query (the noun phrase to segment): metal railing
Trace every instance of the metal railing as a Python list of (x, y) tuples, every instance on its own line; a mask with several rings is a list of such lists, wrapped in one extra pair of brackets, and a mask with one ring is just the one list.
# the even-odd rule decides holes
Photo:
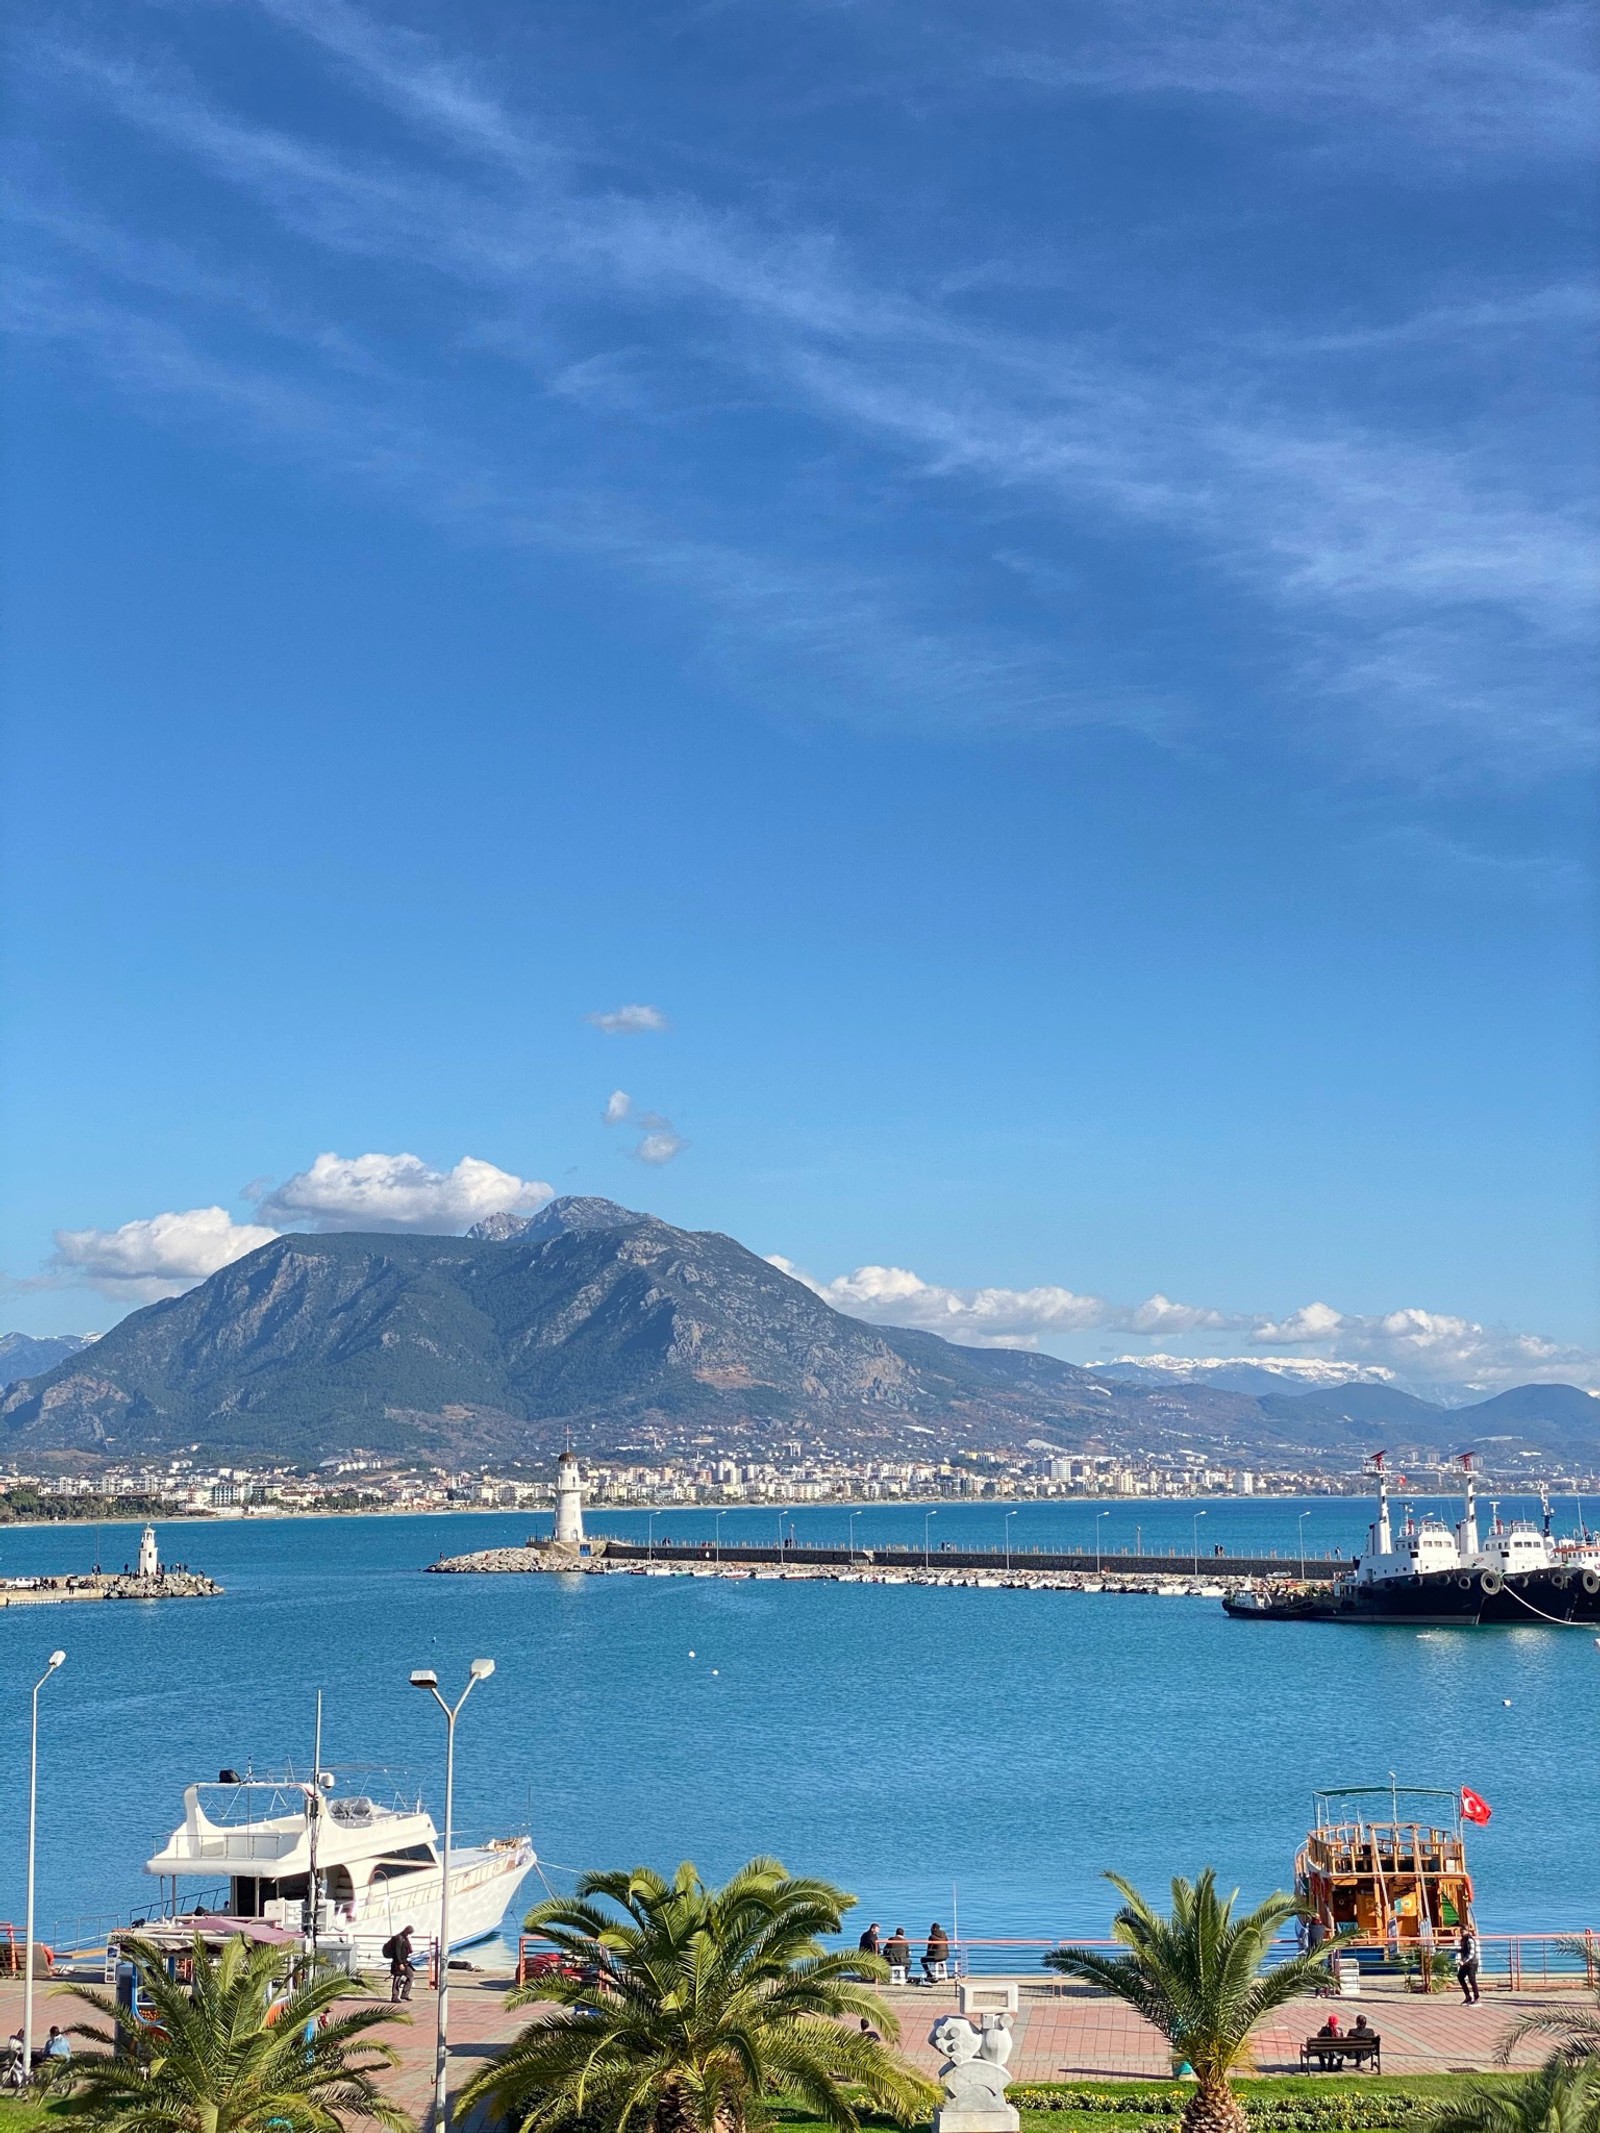
[[(1517, 1992), (1600, 1986), (1600, 1931), (1591, 1928), (1571, 1933), (1480, 1934), (1482, 1989)], [(1037, 1979), (1043, 1986), (1059, 1975), (1044, 1968), (1044, 1957), (1054, 1949), (1070, 1945), (1109, 1953), (1126, 1952), (1123, 1944), (1107, 1937), (952, 1936), (945, 1971), (949, 1979), (1005, 1976)], [(558, 1953), (555, 1944), (540, 1935), (518, 1935), (516, 1981), (522, 1987), (534, 1976), (537, 1957)], [(1357, 1950), (1364, 1974), (1400, 1979), (1415, 1975), (1414, 1965), (1394, 1959), (1382, 1948)], [(1439, 1993), (1454, 1987), (1453, 1955), (1441, 1948), (1434, 1961), (1434, 1992)], [(1280, 1962), (1300, 1952), (1294, 1936), (1283, 1936), (1273, 1942), (1268, 1963)], [(922, 1983), (924, 1941), (912, 1942), (906, 1982)], [(843, 1936), (836, 1945), (848, 1948), (851, 1942)]]

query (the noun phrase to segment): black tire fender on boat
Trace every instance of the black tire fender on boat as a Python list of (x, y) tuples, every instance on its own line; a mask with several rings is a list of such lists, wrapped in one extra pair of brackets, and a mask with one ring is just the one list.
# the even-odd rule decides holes
[(1552, 1574), (1551, 1583), (1554, 1589), (1563, 1593), (1567, 1591), (1571, 1582), (1571, 1574), (1565, 1571), (1560, 1571)]
[(1581, 1584), (1586, 1595), (1593, 1597), (1600, 1593), (1600, 1572), (1592, 1568), (1585, 1568), (1581, 1575)]
[(1464, 1591), (1470, 1591), (1473, 1581), (1470, 1575), (1462, 1575), (1457, 1578), (1457, 1583), (1459, 1588)]
[(1480, 1574), (1479, 1581), (1480, 1590), (1486, 1596), (1494, 1596), (1502, 1590), (1504, 1581), (1500, 1572), (1493, 1570), (1485, 1570)]

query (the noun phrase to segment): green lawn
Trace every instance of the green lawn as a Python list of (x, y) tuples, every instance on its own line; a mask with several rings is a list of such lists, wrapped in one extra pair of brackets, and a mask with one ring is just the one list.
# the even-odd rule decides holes
[[(1453, 2074), (1402, 2076), (1320, 2074), (1240, 2078), (1235, 2085), (1259, 2133), (1417, 2133), (1435, 2107), (1474, 2081), (1512, 2085), (1523, 2076)], [(1011, 2092), (1020, 2109), (1023, 2133), (1172, 2133), (1193, 2085), (1139, 2080), (1023, 2083)], [(800, 2107), (783, 2107), (775, 2114), (783, 2133), (826, 2133), (821, 2124)], [(888, 2129), (890, 2120), (864, 2113), (864, 2125)], [(1041, 2105), (1048, 2095), (1050, 2106), (1029, 2108), (1030, 2101)]]

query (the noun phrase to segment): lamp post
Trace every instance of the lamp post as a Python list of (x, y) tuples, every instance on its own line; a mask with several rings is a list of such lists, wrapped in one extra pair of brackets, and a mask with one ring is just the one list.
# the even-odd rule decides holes
[(714, 1514), (714, 1538), (715, 1560), (720, 1564), (720, 1525), (726, 1509), (718, 1509)]
[(925, 1572), (930, 1566), (930, 1552), (929, 1523), (932, 1517), (938, 1514), (936, 1509), (931, 1509), (925, 1512), (924, 1525), (924, 1564)]
[(65, 1651), (57, 1650), (50, 1655), (45, 1673), (33, 1687), (32, 1698), (26, 1900), (24, 1996), (22, 2032), (23, 2045), (22, 2068), (25, 2079), (32, 2080), (32, 2024), (35, 1912), (35, 1871), (38, 1731), (38, 1700), (40, 1690), (65, 1661)]
[(1193, 1574), (1198, 1575), (1198, 1520), (1208, 1514), (1206, 1509), (1202, 1508), (1194, 1513), (1192, 1519), (1193, 1553)]
[(1109, 1510), (1103, 1510), (1095, 1515), (1095, 1538), (1096, 1574), (1100, 1575), (1102, 1564), (1100, 1521), (1109, 1515)]
[(1312, 1514), (1309, 1510), (1298, 1514), (1300, 1570), (1300, 1578), (1303, 1583), (1306, 1575), (1305, 1562), (1305, 1547), (1304, 1526), (1306, 1519)]
[(647, 1511), (647, 1560), (653, 1560), (653, 1528), (656, 1512), (652, 1509)]
[(849, 1512), (848, 1523), (848, 1557), (852, 1564), (855, 1554), (854, 1531), (855, 1520), (860, 1516), (860, 1507)]
[(1011, 1567), (1011, 1554), (1009, 1532), (1010, 1521), (1018, 1514), (1014, 1507), (1005, 1513), (1003, 1522), (1005, 1566), (1008, 1573)]
[(453, 1819), (454, 1746), (456, 1720), (475, 1684), (495, 1673), (495, 1661), (481, 1658), (471, 1661), (468, 1683), (453, 1708), (439, 1692), (436, 1672), (431, 1669), (413, 1670), (409, 1678), (412, 1686), (430, 1692), (445, 1715), (447, 1726), (446, 1791), (442, 1863), (442, 1883), (439, 1937), (434, 2112), (435, 2133), (447, 2133), (449, 2119), (447, 2090), (449, 1926), (450, 1884)]

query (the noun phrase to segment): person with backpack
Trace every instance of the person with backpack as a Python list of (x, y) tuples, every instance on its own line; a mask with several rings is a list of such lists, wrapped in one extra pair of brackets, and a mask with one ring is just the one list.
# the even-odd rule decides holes
[(410, 2002), (414, 1974), (411, 1928), (405, 1927), (383, 1945), (381, 1953), (389, 1961), (391, 1985), (391, 2003)]

